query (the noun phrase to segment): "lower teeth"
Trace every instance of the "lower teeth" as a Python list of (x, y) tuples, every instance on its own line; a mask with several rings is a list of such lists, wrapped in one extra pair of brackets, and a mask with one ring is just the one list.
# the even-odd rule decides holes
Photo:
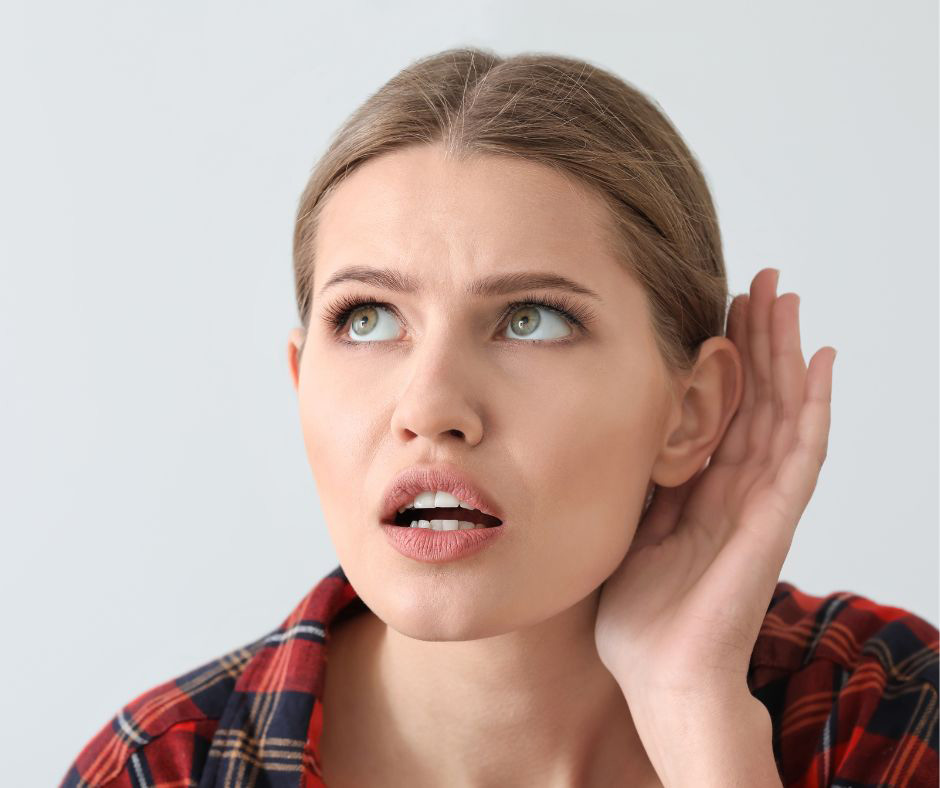
[(417, 520), (411, 522), (410, 527), (415, 528), (423, 528), (435, 530), (466, 530), (487, 528), (487, 526), (468, 521), (448, 520), (436, 520)]

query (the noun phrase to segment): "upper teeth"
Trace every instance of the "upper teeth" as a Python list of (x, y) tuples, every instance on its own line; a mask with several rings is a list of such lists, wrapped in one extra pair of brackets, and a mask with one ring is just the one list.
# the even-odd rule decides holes
[(417, 495), (414, 501), (399, 509), (398, 512), (401, 513), (410, 508), (419, 508), (458, 507), (472, 510), (474, 507), (460, 500), (448, 492), (440, 491), (426, 491)]

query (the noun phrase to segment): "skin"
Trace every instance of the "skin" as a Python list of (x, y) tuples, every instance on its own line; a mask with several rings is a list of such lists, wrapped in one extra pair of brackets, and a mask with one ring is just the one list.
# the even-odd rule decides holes
[[(599, 654), (625, 693), (641, 739), (658, 774), (668, 786), (752, 785), (780, 788), (781, 784), (771, 745), (772, 723), (767, 707), (751, 695), (746, 682), (749, 662), (796, 528), (816, 486), (828, 449), (835, 348), (821, 348), (806, 365), (800, 343), (797, 294), (775, 295), (779, 271), (764, 268), (753, 280), (750, 294), (734, 298), (727, 331), (745, 358), (745, 396), (720, 444), (705, 468), (680, 486), (664, 489), (646, 513), (624, 562), (604, 584), (595, 625), (595, 640)], [(688, 731), (707, 732), (690, 737)]]
[[(621, 567), (635, 537), (651, 482), (670, 489), (691, 480), (716, 449), (743, 397), (742, 357), (731, 338), (714, 336), (703, 343), (693, 372), (678, 378), (669, 375), (656, 348), (644, 292), (604, 245), (606, 221), (600, 198), (540, 164), (487, 156), (449, 162), (435, 146), (417, 146), (375, 158), (354, 171), (325, 204), (318, 234), (310, 334), (293, 329), (287, 347), (306, 449), (329, 532), (341, 564), (369, 611), (333, 631), (324, 697), (323, 765), (328, 785), (592, 786), (660, 784), (621, 687), (626, 680), (599, 656), (595, 628), (603, 584)], [(413, 561), (392, 550), (378, 524), (381, 494), (393, 475), (416, 462), (447, 461), (466, 468), (503, 510), (505, 533), (482, 553), (440, 566)], [(571, 293), (567, 297), (595, 313), (583, 331), (543, 307), (538, 345), (502, 320), (507, 303), (545, 289), (479, 299), (464, 295), (465, 285), (488, 274), (534, 270), (560, 273), (601, 294), (601, 301)], [(345, 346), (321, 318), (327, 305), (343, 294), (359, 294), (395, 308), (379, 310), (384, 338)], [(386, 266), (419, 279), (421, 291), (410, 295), (352, 281), (319, 292), (330, 275), (348, 265)]]

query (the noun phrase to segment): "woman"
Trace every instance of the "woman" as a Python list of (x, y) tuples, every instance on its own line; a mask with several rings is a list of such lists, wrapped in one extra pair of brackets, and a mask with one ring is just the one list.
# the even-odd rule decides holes
[(309, 459), (339, 563), (271, 634), (133, 699), (80, 753), (63, 785), (547, 786), (928, 785), (937, 777), (937, 630), (919, 617), (842, 591), (817, 599), (778, 579), (797, 524), (814, 490), (827, 447), (834, 348), (819, 349), (806, 365), (800, 347), (797, 294), (777, 295), (777, 270), (764, 268), (729, 306), (717, 217), (699, 166), (671, 124), (649, 99), (610, 73), (574, 59), (545, 55), (507, 57), (461, 48), (419, 60), (390, 80), (348, 119), (311, 175), (297, 215), (293, 261), (301, 326), (291, 332), (287, 353)]

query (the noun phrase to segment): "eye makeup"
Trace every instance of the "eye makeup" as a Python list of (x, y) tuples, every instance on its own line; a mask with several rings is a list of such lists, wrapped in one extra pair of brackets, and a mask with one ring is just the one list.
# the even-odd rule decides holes
[[(533, 294), (507, 304), (500, 319), (499, 326), (518, 309), (528, 306), (535, 306), (548, 309), (558, 314), (576, 330), (585, 330), (588, 325), (596, 319), (592, 310), (565, 296), (541, 296)], [(322, 317), (331, 332), (342, 340), (341, 334), (353, 312), (364, 307), (380, 307), (400, 317), (397, 309), (391, 304), (361, 295), (353, 294), (341, 296), (324, 309)], [(518, 342), (560, 344), (567, 340), (520, 340), (510, 339)], [(346, 340), (348, 344), (379, 344), (382, 342), (353, 342)]]

